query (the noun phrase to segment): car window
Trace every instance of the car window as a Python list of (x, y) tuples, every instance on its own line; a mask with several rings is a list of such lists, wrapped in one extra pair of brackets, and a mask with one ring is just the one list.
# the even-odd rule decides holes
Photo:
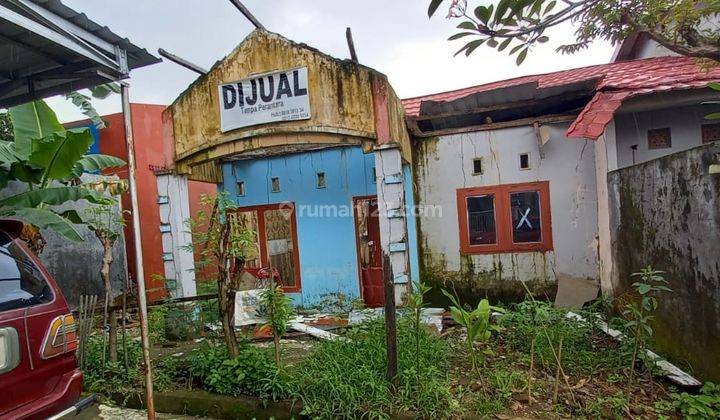
[(6, 234), (0, 231), (0, 311), (22, 308), (52, 301), (52, 292), (43, 275), (28, 255)]

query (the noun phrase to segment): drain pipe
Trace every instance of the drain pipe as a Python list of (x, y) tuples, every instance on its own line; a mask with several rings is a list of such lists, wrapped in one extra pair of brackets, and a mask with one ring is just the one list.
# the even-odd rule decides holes
[(141, 328), (141, 338), (146, 389), (146, 398), (147, 416), (149, 420), (155, 420), (151, 363), (149, 351), (150, 347), (147, 317), (147, 306), (145, 286), (144, 271), (138, 200), (137, 196), (136, 169), (131, 110), (129, 96), (129, 83), (121, 82), (122, 109), (127, 148), (128, 175), (131, 203), (131, 208), (136, 265), (137, 297)]

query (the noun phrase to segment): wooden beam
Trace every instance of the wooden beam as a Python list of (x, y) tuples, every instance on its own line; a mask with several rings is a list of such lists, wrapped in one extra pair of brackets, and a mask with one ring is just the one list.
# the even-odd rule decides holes
[(553, 123), (573, 121), (579, 114), (573, 113), (571, 114), (555, 114), (538, 117), (533, 117), (495, 123), (484, 124), (465, 127), (444, 129), (429, 131), (422, 131), (412, 119), (408, 117), (407, 124), (408, 128), (414, 137), (423, 138), (472, 132), (493, 130), (523, 126), (531, 126), (536, 122), (541, 123)]
[(233, 5), (253, 24), (256, 28), (264, 31), (268, 31), (243, 4), (238, 0), (230, 0)]
[(158, 48), (158, 54), (167, 59), (179, 65), (197, 73), (203, 75), (209, 71), (197, 65), (178, 56), (167, 51), (162, 48)]
[(346, 38), (351, 58), (351, 60), (357, 63), (358, 62), (358, 58), (356, 52), (352, 35), (351, 28), (347, 26), (346, 31)]

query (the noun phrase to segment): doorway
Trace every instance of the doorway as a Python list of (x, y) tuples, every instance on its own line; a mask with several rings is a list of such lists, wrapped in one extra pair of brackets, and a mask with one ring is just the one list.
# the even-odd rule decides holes
[(355, 220), (357, 249), (359, 270), (361, 295), (365, 305), (369, 307), (381, 307), (384, 302), (384, 294), (382, 260), (382, 255), (378, 214), (377, 196), (353, 197), (353, 204)]

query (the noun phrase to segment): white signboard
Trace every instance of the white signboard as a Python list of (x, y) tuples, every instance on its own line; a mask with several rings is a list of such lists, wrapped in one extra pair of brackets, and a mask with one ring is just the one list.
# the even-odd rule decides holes
[(230, 83), (219, 85), (220, 115), (221, 128), (222, 132), (244, 127), (272, 122), (310, 119), (311, 118), (308, 91), (308, 73), (306, 67), (258, 75), (252, 78)]

